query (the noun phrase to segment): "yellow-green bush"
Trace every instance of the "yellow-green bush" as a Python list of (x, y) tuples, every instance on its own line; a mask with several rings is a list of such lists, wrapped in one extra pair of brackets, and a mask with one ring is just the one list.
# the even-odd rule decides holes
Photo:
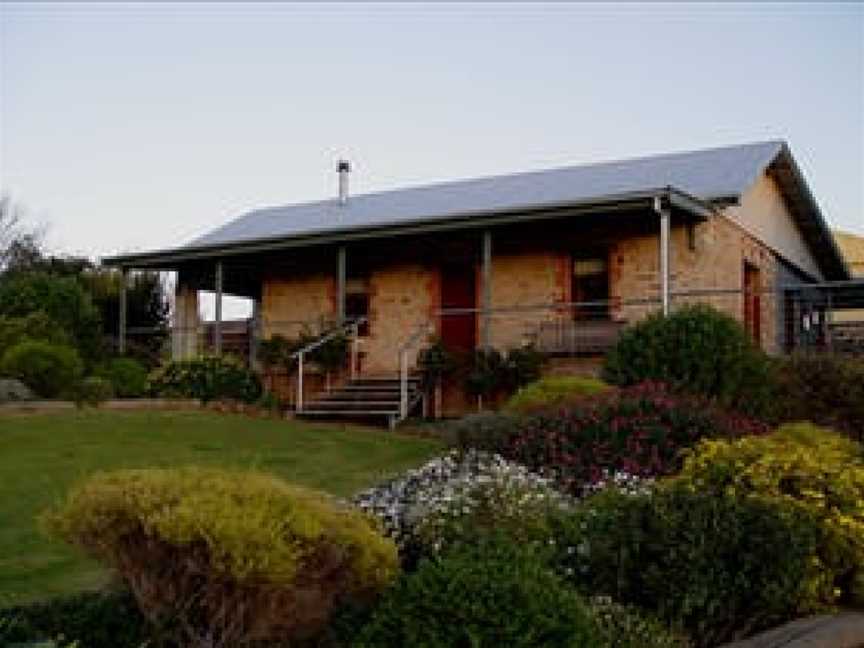
[(575, 376), (550, 376), (531, 383), (518, 390), (505, 404), (505, 410), (513, 412), (524, 412), (558, 406), (578, 398), (597, 394), (610, 389), (609, 385), (596, 378)]
[(396, 546), (378, 533), (361, 513), (343, 507), (324, 494), (289, 484), (268, 474), (217, 469), (189, 468), (123, 470), (95, 475), (71, 491), (64, 502), (43, 516), (47, 529), (117, 570), (135, 595), (144, 614), (153, 622), (181, 618), (179, 645), (205, 645), (207, 636), (216, 633), (224, 646), (312, 632), (324, 624), (338, 599), (364, 597), (383, 589), (395, 578), (398, 568)]
[(818, 554), (812, 558), (822, 574), (820, 581), (813, 584), (824, 603), (841, 602), (864, 603), (864, 452), (862, 446), (830, 430), (807, 423), (785, 424), (772, 434), (733, 441), (713, 440), (703, 441), (687, 458), (680, 478), (698, 491), (712, 490), (734, 495), (753, 496), (806, 511), (821, 521), (821, 536)]

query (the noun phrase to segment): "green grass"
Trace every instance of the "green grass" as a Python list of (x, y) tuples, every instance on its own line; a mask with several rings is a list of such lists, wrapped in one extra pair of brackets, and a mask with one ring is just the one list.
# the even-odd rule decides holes
[(109, 412), (85, 411), (76, 413), (35, 415), (0, 418), (0, 607), (103, 585), (108, 575), (100, 567), (63, 544), (43, 536), (35, 517), (64, 494), (71, 484), (97, 470), (131, 467), (185, 465), (224, 465), (268, 471), (294, 482), (346, 496), (384, 477), (417, 464), (442, 449), (436, 441), (395, 434), (381, 430), (346, 426), (252, 419), (241, 416), (199, 412)]

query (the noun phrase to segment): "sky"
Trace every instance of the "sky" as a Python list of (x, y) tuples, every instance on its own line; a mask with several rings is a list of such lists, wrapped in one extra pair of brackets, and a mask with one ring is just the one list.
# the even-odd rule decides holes
[(0, 189), (24, 209), (30, 221), (45, 228), (47, 244), (56, 251), (96, 256), (180, 245), (253, 208), (332, 197), (336, 191), (335, 160), (351, 159), (353, 192), (777, 138), (787, 139), (830, 225), (864, 234), (864, 3), (545, 4), (232, 4), (0, 3)]

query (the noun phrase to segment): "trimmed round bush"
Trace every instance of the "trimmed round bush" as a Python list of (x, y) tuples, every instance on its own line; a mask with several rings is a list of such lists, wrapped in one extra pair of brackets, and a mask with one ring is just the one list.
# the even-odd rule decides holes
[(204, 356), (196, 358), (171, 362), (156, 370), (149, 378), (148, 391), (156, 396), (170, 397), (193, 398), (206, 402), (218, 400), (234, 400), (253, 404), (260, 396), (263, 390), (259, 377), (237, 360), (227, 356)]
[(315, 632), (325, 625), (335, 604), (343, 598), (363, 599), (386, 587), (398, 573), (396, 545), (379, 534), (362, 513), (349, 509), (322, 493), (294, 486), (264, 473), (199, 468), (123, 470), (95, 475), (71, 491), (63, 503), (42, 517), (48, 530), (115, 569), (132, 592), (145, 616), (158, 626), (170, 621), (179, 646), (238, 646), (253, 641), (282, 640)]
[(117, 397), (124, 398), (138, 398), (145, 395), (147, 387), (148, 371), (142, 363), (132, 358), (115, 358), (97, 368), (97, 375), (109, 380)]
[(541, 559), (513, 545), (498, 542), (450, 554), (439, 560), (423, 561), (416, 572), (405, 576), (386, 595), (353, 644), (358, 648), (382, 648), (394, 646), (477, 647), (512, 647), (561, 646), (590, 648), (603, 645), (595, 636), (595, 623), (587, 608), (577, 595), (548, 570)]
[(504, 407), (505, 411), (516, 412), (527, 412), (558, 407), (583, 397), (596, 395), (610, 389), (609, 385), (596, 378), (576, 376), (550, 376), (531, 383), (523, 387), (507, 401)]
[(491, 412), (482, 412), (463, 417), (447, 423), (443, 427), (443, 435), (450, 445), (464, 450), (471, 449), (483, 451), (495, 452), (507, 447), (510, 439), (518, 434), (523, 424), (519, 417), (511, 414)]
[(60, 396), (62, 392), (72, 389), (83, 372), (83, 364), (76, 350), (68, 346), (58, 345), (43, 341), (26, 340), (8, 348), (0, 361), (0, 371), (9, 376), (20, 380), (42, 397), (49, 398)]
[(821, 608), (821, 602), (812, 589), (818, 585), (819, 574), (812, 561), (818, 541), (818, 525), (810, 514), (755, 498), (743, 498), (693, 491), (687, 485), (673, 482), (646, 495), (624, 494), (611, 488), (582, 502), (576, 509), (556, 519), (556, 571), (586, 594), (607, 596), (616, 601), (650, 610), (671, 626), (686, 628), (698, 646), (715, 646)]
[(768, 436), (730, 441), (707, 441), (699, 445), (686, 460), (680, 479), (695, 489), (717, 493), (730, 493), (744, 497), (755, 497), (808, 513), (819, 521), (820, 530), (818, 551), (814, 551), (812, 559), (820, 575), (812, 593), (826, 604), (841, 603), (864, 605), (864, 447), (832, 431), (807, 424), (789, 424)]
[(624, 330), (615, 346), (607, 353), (602, 373), (602, 378), (613, 385), (626, 386), (648, 381), (663, 381), (675, 389), (712, 397), (727, 405), (735, 405), (752, 413), (760, 414), (771, 408), (771, 373), (769, 359), (755, 344), (738, 321), (708, 305), (684, 306), (670, 315), (654, 314)]

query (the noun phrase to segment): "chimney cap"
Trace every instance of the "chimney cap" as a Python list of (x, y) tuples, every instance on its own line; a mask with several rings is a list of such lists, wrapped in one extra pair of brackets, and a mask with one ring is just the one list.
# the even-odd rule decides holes
[(350, 172), (350, 164), (348, 160), (340, 159), (337, 164), (337, 172)]

